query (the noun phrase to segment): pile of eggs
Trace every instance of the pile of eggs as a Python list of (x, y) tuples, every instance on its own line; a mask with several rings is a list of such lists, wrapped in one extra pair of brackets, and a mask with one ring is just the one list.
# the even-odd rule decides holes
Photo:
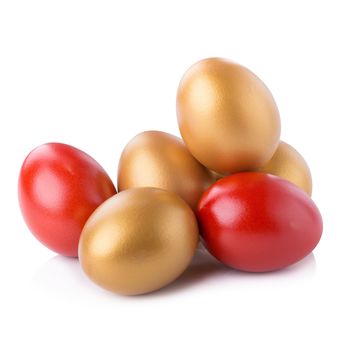
[(104, 169), (89, 155), (71, 146), (59, 143), (50, 143), (39, 146), (28, 155), (21, 168), (19, 179), (19, 202), (25, 221), (36, 238), (53, 251), (71, 257), (78, 257), (83, 270), (90, 279), (104, 288), (117, 293), (131, 295), (147, 293), (159, 289), (173, 281), (188, 267), (197, 248), (200, 237), (210, 253), (227, 266), (247, 272), (263, 272), (281, 269), (302, 259), (315, 248), (322, 234), (322, 221), (320, 213), (311, 198), (312, 184), (309, 168), (302, 156), (290, 145), (280, 140), (280, 118), (277, 106), (269, 90), (259, 78), (243, 66), (221, 58), (209, 58), (194, 64), (184, 75), (179, 85), (177, 97), (177, 112), (179, 128), (183, 139), (158, 131), (146, 131), (136, 136), (125, 146), (120, 159), (118, 171), (118, 192)]

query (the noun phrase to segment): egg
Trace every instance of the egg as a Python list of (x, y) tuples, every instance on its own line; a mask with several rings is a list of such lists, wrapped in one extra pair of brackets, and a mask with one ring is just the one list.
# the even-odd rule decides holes
[(272, 174), (283, 178), (293, 183), (302, 189), (311, 196), (312, 192), (312, 179), (310, 170), (306, 162), (299, 152), (286, 142), (281, 141), (275, 153), (270, 161), (262, 167), (256, 170), (262, 172)]
[(194, 64), (184, 75), (179, 85), (177, 95), (177, 114), (180, 131), (183, 139), (189, 150), (197, 160), (206, 167), (219, 173), (230, 173), (255, 169), (267, 163), (274, 153), (278, 145), (280, 134), (280, 122), (279, 111), (272, 95), (264, 83), (253, 73), (243, 66), (221, 58), (209, 58)]
[(253, 272), (266, 272), (281, 269), (297, 262), (310, 254), (317, 245), (322, 235), (323, 226), (321, 214), (312, 199), (302, 190), (290, 182), (276, 176), (259, 172), (242, 172), (225, 177), (217, 182), (204, 193), (198, 205), (197, 215), (200, 225), (201, 235), (205, 245), (212, 255), (229, 267), (242, 271)]
[(90, 279), (102, 287), (113, 292), (126, 295), (133, 295), (147, 293), (163, 287), (177, 278), (186, 268), (190, 263), (196, 249), (198, 241), (198, 228), (195, 215), (188, 205), (176, 194), (161, 189), (149, 188), (133, 188), (119, 193), (109, 199), (96, 209), (87, 222), (83, 230), (79, 245), (79, 258), (82, 268)]
[(18, 198), (23, 217), (29, 229), (40, 242), (53, 251), (66, 256), (77, 257), (79, 240), (82, 229), (86, 221), (95, 209), (104, 201), (116, 193), (114, 185), (106, 172), (98, 162), (86, 153), (70, 145), (59, 143), (48, 143), (38, 147), (31, 151), (24, 161), (20, 171), (18, 183)]
[(202, 194), (215, 180), (215, 176), (195, 159), (188, 150), (181, 139), (177, 137), (164, 132), (156, 131), (146, 131), (134, 137), (126, 146), (123, 151), (119, 162), (118, 175), (118, 190), (122, 191), (129, 188), (140, 187), (154, 187), (164, 189), (176, 193), (188, 203), (194, 209)]

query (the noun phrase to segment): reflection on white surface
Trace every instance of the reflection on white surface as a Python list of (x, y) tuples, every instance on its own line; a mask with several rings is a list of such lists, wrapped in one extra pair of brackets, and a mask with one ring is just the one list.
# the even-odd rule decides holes
[(316, 273), (316, 261), (313, 253), (297, 263), (287, 268), (278, 271), (266, 273), (251, 273), (243, 272), (229, 268), (222, 264), (209, 254), (204, 248), (200, 246), (189, 268), (172, 284), (157, 293), (164, 293), (178, 291), (200, 285), (200, 288), (213, 287), (216, 289), (225, 288), (225, 284), (229, 289), (233, 285), (238, 288), (248, 286), (260, 284), (265, 285), (269, 284), (293, 283), (297, 281), (312, 280)]
[[(213, 288), (217, 290), (221, 288), (225, 290), (229, 288), (241, 288), (254, 286), (283, 285), (287, 284), (291, 285), (301, 281), (311, 281), (316, 273), (316, 263), (314, 255), (311, 254), (299, 262), (287, 268), (275, 272), (265, 273), (246, 273), (231, 269), (223, 265), (214, 258), (200, 245), (189, 268), (173, 283), (157, 292), (147, 295), (156, 297), (185, 292), (189, 292), (193, 290)], [(109, 297), (113, 297), (113, 294), (103, 290), (91, 282), (84, 274), (79, 264), (78, 259), (68, 258), (57, 255), (45, 262), (40, 268), (34, 276), (33, 282), (43, 293), (53, 295), (68, 296), (73, 299), (78, 298), (80, 301), (83, 296), (99, 295), (103, 294)]]
[(65, 299), (79, 300), (80, 301), (86, 297), (91, 297), (91, 295), (96, 294), (96, 290), (100, 293), (112, 296), (114, 295), (100, 288), (90, 281), (84, 274), (80, 266), (78, 259), (65, 257), (66, 256), (56, 255), (48, 260), (41, 266), (33, 277), (33, 285), (41, 292), (48, 296), (57, 297)]

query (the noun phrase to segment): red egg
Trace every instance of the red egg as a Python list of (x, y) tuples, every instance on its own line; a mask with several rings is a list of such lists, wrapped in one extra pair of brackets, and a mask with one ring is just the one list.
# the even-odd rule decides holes
[(117, 192), (111, 180), (103, 168), (91, 157), (82, 151), (69, 145), (58, 143), (48, 143), (35, 148), (26, 158), (21, 168), (18, 186), (19, 202), (26, 224), (37, 239), (50, 249), (62, 255), (76, 257), (78, 253), (78, 245), (81, 232), (84, 225), (91, 213), (104, 201)]
[(202, 236), (208, 249), (216, 258), (232, 268), (252, 272), (261, 272), (277, 270), (297, 262), (312, 252), (320, 240), (322, 232), (322, 219), (319, 211), (313, 201), (305, 192), (289, 182), (276, 176), (261, 173), (247, 172), (228, 176), (218, 181), (203, 194), (198, 206), (198, 217)]

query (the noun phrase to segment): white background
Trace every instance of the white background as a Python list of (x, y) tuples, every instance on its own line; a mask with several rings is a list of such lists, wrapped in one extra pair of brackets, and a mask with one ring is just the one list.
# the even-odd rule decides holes
[[(0, 293), (0, 349), (288, 349), (349, 349), (350, 288), (349, 175), (350, 56), (349, 47), (350, 26), (348, 1), (171, 1), (32, 1), (0, 0), (0, 112), (1, 172)], [(86, 151), (102, 164), (115, 182), (119, 155), (126, 142), (137, 133), (151, 128), (178, 134), (175, 110), (175, 96), (178, 83), (185, 70), (197, 60), (211, 56), (227, 57), (245, 65), (263, 79), (275, 96), (282, 118), (282, 137), (301, 152), (310, 165), (314, 180), (314, 199), (323, 214), (325, 234), (313, 254), (294, 266), (279, 272), (267, 274), (246, 274), (226, 269), (200, 253), (184, 275), (172, 285), (156, 293), (138, 297), (121, 297), (107, 292), (92, 284), (83, 274), (76, 260), (57, 256), (35, 240), (24, 224), (17, 204), (17, 181), (19, 169), (26, 154), (37, 145), (53, 140), (68, 143)]]

